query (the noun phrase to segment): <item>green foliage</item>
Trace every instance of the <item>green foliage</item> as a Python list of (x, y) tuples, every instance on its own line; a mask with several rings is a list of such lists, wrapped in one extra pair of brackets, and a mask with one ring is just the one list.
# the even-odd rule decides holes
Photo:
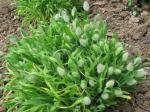
[(41, 21), (50, 21), (51, 16), (59, 11), (59, 10), (66, 9), (69, 11), (71, 10), (73, 6), (75, 6), (79, 9), (77, 10), (82, 10), (82, 4), (83, 0), (18, 0), (17, 3), (17, 10), (18, 14), (24, 17), (23, 21), (23, 25), (29, 24), (31, 23), (35, 24), (40, 22)]
[(105, 108), (116, 105), (119, 99), (125, 99), (129, 100), (131, 98), (128, 92), (133, 89), (134, 86), (145, 77), (145, 72), (142, 66), (140, 57), (133, 58), (128, 52), (124, 50), (123, 44), (119, 42), (115, 33), (111, 39), (106, 37), (107, 29), (107, 24), (103, 21), (99, 21), (99, 16), (96, 16), (93, 21), (91, 21), (85, 17), (82, 21), (76, 17), (70, 22), (66, 21), (68, 17), (65, 12), (61, 12), (52, 19), (50, 25), (42, 25), (37, 29), (31, 28), (31, 32), (30, 36), (25, 36), (16, 44), (9, 49), (9, 53), (7, 56), (7, 65), (9, 73), (11, 78), (5, 89), (11, 91), (11, 94), (5, 98), (5, 105), (8, 109), (8, 112), (69, 112), (100, 112), (105, 110)]
[(134, 3), (133, 0), (128, 0), (128, 6), (131, 7), (132, 7)]

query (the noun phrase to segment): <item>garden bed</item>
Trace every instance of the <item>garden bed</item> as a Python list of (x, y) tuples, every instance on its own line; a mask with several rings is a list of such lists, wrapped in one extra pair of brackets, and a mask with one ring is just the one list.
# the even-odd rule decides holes
[[(103, 19), (107, 21), (109, 29), (109, 31), (108, 36), (112, 37), (112, 32), (117, 32), (120, 36), (122, 41), (126, 43), (128, 48), (129, 50), (133, 55), (139, 53), (143, 55), (146, 58), (150, 56), (150, 10), (148, 9), (142, 9), (142, 11), (139, 16), (136, 17), (132, 16), (132, 11), (131, 11), (127, 8), (126, 1), (124, 0), (126, 2), (121, 2), (121, 0), (109, 0), (104, 2), (91, 0), (92, 7), (91, 12), (91, 16), (92, 16), (99, 13), (102, 15)], [(132, 101), (123, 103), (118, 108), (114, 110), (108, 110), (108, 112), (149, 112), (150, 108), (150, 69), (148, 68), (147, 72), (148, 70), (147, 78), (143, 83), (139, 85), (137, 91), (133, 97), (132, 96)], [(8, 2), (3, 3), (2, 0), (0, 0), (0, 50), (4, 52), (8, 51), (7, 50), (6, 47), (8, 44), (8, 42), (6, 38), (9, 34), (17, 34), (18, 36), (18, 31), (19, 21), (14, 17), (14, 13), (13, 8), (10, 7), (10, 1)], [(0, 60), (0, 66), (4, 64), (4, 61)], [(0, 70), (0, 74), (4, 74), (4, 70)], [(0, 106), (0, 112), (2, 112), (1, 109), (2, 109)], [(1, 79), (5, 79), (2, 76)], [(2, 93), (0, 91), (0, 97)]]

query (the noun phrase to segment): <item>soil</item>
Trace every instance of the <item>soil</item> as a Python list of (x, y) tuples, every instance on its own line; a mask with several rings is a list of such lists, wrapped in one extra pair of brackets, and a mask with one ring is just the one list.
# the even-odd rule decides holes
[[(91, 16), (93, 16), (97, 14), (100, 14), (103, 18), (103, 19), (107, 21), (109, 31), (107, 35), (111, 37), (114, 31), (118, 33), (121, 40), (123, 42), (127, 45), (127, 48), (131, 54), (139, 54), (143, 55), (144, 58), (150, 58), (150, 6), (147, 6), (147, 4), (140, 8), (140, 13), (137, 17), (133, 16), (133, 12), (127, 7), (127, 2), (128, 0), (89, 0), (91, 4)], [(150, 112), (150, 67), (147, 67), (147, 78), (144, 82), (139, 85), (137, 89), (136, 94), (134, 94), (132, 100), (124, 103), (120, 105), (116, 108), (118, 109), (108, 110), (108, 112)]]
[[(8, 40), (8, 36), (11, 35), (16, 35), (20, 34), (18, 32), (19, 23), (20, 23), (18, 19), (13, 15), (15, 15), (14, 8), (10, 3), (11, 3), (11, 0), (0, 0), (0, 87), (2, 87), (7, 79), (6, 75), (5, 77), (4, 74), (5, 72), (6, 74), (6, 70), (4, 68), (5, 62), (1, 55), (3, 54), (4, 55), (7, 51), (7, 46), (9, 42)], [(1, 104), (2, 100), (3, 93), (0, 88), (0, 90), (0, 102)], [(4, 108), (0, 106), (0, 112), (3, 112), (4, 110)]]
[[(129, 50), (131, 54), (142, 54), (144, 58), (146, 58), (150, 57), (150, 11), (149, 9), (150, 7), (144, 6), (140, 8), (141, 10), (140, 14), (136, 17), (133, 16), (132, 12), (127, 6), (127, 1), (129, 0), (89, 0), (89, 1), (91, 5), (91, 17), (95, 16), (93, 15), (100, 14), (103, 18), (103, 19), (107, 21), (109, 29), (108, 36), (111, 37), (113, 32), (117, 32), (118, 33), (121, 40), (123, 42), (127, 45), (127, 49)], [(143, 83), (139, 84), (139, 85), (136, 92), (133, 96), (132, 100), (124, 103), (121, 103), (121, 107), (120, 105), (115, 109), (108, 109), (107, 112), (150, 112), (150, 69), (148, 66), (147, 68), (147, 78)], [(3, 53), (7, 52), (8, 38), (7, 40), (8, 35), (13, 34), (19, 34), (18, 31), (19, 21), (14, 15), (14, 10), (10, 4), (12, 0), (0, 0), (0, 49)], [(1, 67), (6, 63), (3, 62), (5, 61), (0, 58), (0, 80), (0, 86), (3, 85), (2, 80), (5, 80), (2, 78), (4, 78), (2, 74), (6, 71)], [(5, 109), (0, 106), (0, 112), (1, 112)], [(2, 91), (0, 91), (0, 103), (1, 101)]]

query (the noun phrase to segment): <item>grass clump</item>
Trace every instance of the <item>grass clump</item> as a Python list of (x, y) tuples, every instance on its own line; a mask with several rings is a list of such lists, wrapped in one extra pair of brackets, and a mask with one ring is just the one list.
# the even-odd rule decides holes
[(26, 25), (32, 23), (32, 24), (36, 24), (40, 22), (41, 21), (50, 21), (50, 17), (51, 18), (53, 14), (57, 13), (59, 10), (66, 9), (69, 11), (71, 11), (72, 7), (75, 6), (76, 6), (79, 11), (83, 10), (82, 9), (82, 6), (83, 0), (17, 0), (17, 13), (22, 16), (24, 17), (23, 20), (23, 25)]
[(4, 89), (11, 91), (11, 94), (5, 97), (5, 105), (8, 109), (8, 112), (70, 112), (100, 112), (104, 111), (108, 107), (115, 106), (120, 99), (131, 99), (129, 92), (131, 92), (137, 83), (138, 84), (145, 76), (145, 72), (142, 66), (140, 57), (134, 57), (130, 56), (128, 52), (124, 50), (124, 45), (118, 40), (116, 35), (114, 34), (110, 40), (106, 35), (107, 31), (107, 24), (103, 21), (99, 21), (99, 16), (97, 16), (91, 21), (85, 17), (82, 21), (74, 15), (75, 11), (74, 10), (72, 14), (74, 19), (65, 19), (69, 17), (65, 11), (64, 11), (55, 15), (55, 16), (51, 21), (51, 25), (43, 25), (36, 29), (31, 29), (32, 34), (29, 36), (25, 36), (14, 46), (10, 47), (9, 52), (7, 56), (7, 66), (11, 79)]

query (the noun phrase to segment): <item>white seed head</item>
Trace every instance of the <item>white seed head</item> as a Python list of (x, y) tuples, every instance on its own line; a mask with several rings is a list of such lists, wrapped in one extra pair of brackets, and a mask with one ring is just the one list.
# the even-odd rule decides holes
[(62, 17), (65, 22), (69, 22), (70, 20), (70, 18), (67, 14), (66, 10), (62, 10), (61, 13), (61, 15)]
[(105, 100), (109, 99), (109, 94), (107, 93), (103, 93), (101, 96), (103, 100)]
[(87, 82), (84, 80), (82, 80), (80, 86), (83, 90), (84, 89), (87, 87)]
[(123, 93), (120, 89), (116, 89), (114, 92), (114, 94), (117, 96), (115, 97), (119, 97), (123, 95)]
[(69, 16), (66, 14), (62, 16), (65, 22), (69, 22), (70, 20)]
[(89, 80), (89, 85), (92, 87), (96, 86), (95, 85), (95, 81), (93, 80)]
[(97, 73), (99, 74), (103, 72), (105, 68), (106, 67), (102, 64), (98, 64), (97, 67)]
[(88, 12), (90, 8), (90, 6), (88, 2), (86, 1), (84, 1), (83, 5), (83, 9)]
[(126, 62), (128, 60), (129, 54), (128, 52), (125, 52), (122, 57), (122, 61)]
[(129, 71), (133, 71), (134, 70), (134, 66), (132, 62), (131, 62), (127, 65), (126, 69)]
[(123, 51), (123, 47), (118, 47), (115, 52), (116, 55), (118, 55)]
[(137, 84), (137, 80), (133, 79), (129, 79), (131, 80), (128, 80), (127, 85), (131, 86)]
[(141, 57), (137, 57), (136, 59), (135, 57), (134, 64), (138, 64), (142, 63), (142, 61)]
[(61, 15), (60, 17), (60, 13), (57, 13), (54, 17), (54, 18), (56, 21), (60, 19)]
[(75, 32), (77, 36), (80, 36), (82, 32), (81, 28), (79, 27), (77, 27)]
[(86, 47), (88, 43), (88, 40), (86, 39), (80, 39), (79, 41), (81, 46)]
[(92, 38), (93, 41), (98, 41), (99, 39), (99, 35), (98, 34), (94, 34)]
[(60, 76), (64, 76), (65, 74), (65, 70), (63, 68), (59, 67), (57, 67), (57, 71)]
[(117, 68), (114, 70), (115, 75), (116, 74), (117, 75), (121, 74), (121, 70)]
[(82, 59), (81, 58), (78, 62), (78, 66), (81, 67), (83, 67), (84, 63), (84, 60)]
[(74, 18), (76, 12), (77, 12), (76, 6), (75, 8), (74, 6), (71, 12), (71, 14)]
[(137, 72), (135, 76), (136, 77), (138, 78), (145, 77), (146, 73), (147, 72), (143, 69), (139, 69), (138, 71), (137, 69)]
[(112, 75), (114, 72), (114, 68), (113, 67), (109, 67), (108, 70), (108, 75)]
[(106, 88), (112, 88), (114, 86), (115, 82), (114, 80), (108, 80), (110, 81), (106, 82)]
[(91, 99), (88, 97), (84, 97), (83, 100), (83, 104), (86, 105), (90, 105), (91, 103)]

